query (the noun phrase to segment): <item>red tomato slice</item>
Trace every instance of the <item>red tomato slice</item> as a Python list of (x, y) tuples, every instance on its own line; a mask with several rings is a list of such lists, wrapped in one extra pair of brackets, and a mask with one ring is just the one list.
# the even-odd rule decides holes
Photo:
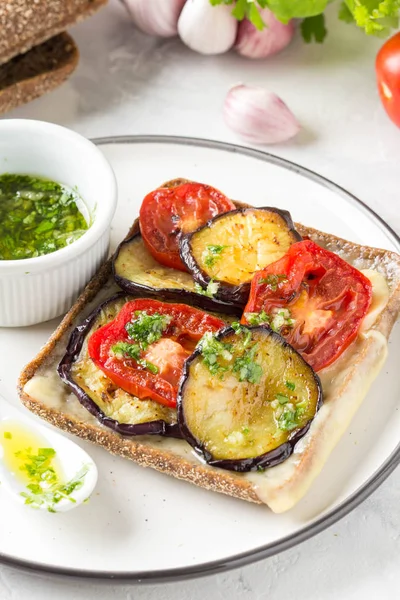
[(171, 188), (160, 188), (152, 192), (145, 197), (142, 203), (139, 217), (141, 233), (147, 248), (154, 258), (161, 264), (184, 271), (187, 270), (180, 257), (179, 250), (179, 241), (182, 234), (192, 232), (215, 216), (235, 209), (233, 202), (213, 187), (198, 183), (187, 183)]
[[(113, 383), (127, 392), (141, 399), (149, 398), (169, 407), (175, 407), (179, 382), (185, 360), (193, 351), (197, 343), (207, 331), (215, 332), (225, 326), (225, 322), (202, 311), (183, 304), (172, 304), (146, 299), (138, 299), (126, 303), (114, 320), (100, 328), (91, 335), (88, 344), (89, 355), (96, 365), (110, 378)], [(157, 339), (141, 350), (138, 360), (114, 353), (112, 347), (119, 343), (140, 344), (138, 340), (130, 337), (126, 329), (126, 324), (137, 321), (143, 313), (147, 315), (164, 315), (169, 317), (170, 321)], [(157, 369), (156, 373), (149, 371), (146, 362), (138, 363), (145, 360)]]
[(378, 53), (376, 60), (376, 71), (378, 88), (382, 103), (390, 119), (400, 128), (400, 33), (398, 33), (386, 41)]
[[(250, 296), (242, 318), (242, 324), (251, 322), (250, 312), (258, 314), (263, 310), (269, 317), (269, 321), (302, 355), (305, 360), (317, 371), (333, 363), (354, 339), (362, 321), (368, 311), (372, 297), (372, 286), (370, 281), (360, 272), (335, 254), (322, 248), (309, 239), (292, 245), (286, 255), (255, 275), (252, 282)], [(288, 313), (284, 312), (277, 316), (279, 309), (287, 309)]]

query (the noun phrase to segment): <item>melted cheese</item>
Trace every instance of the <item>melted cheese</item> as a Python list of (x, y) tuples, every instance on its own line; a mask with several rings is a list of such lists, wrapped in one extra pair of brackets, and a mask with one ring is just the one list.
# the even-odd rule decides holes
[(361, 325), (359, 332), (360, 333), (367, 331), (372, 327), (387, 304), (389, 298), (390, 292), (387, 282), (383, 275), (376, 271), (371, 269), (361, 271), (372, 283), (373, 292), (371, 305), (369, 310)]
[[(370, 279), (373, 286), (373, 296), (370, 309), (363, 322), (357, 339), (339, 358), (334, 364), (319, 373), (324, 395), (324, 404), (313, 421), (309, 431), (297, 444), (294, 453), (283, 463), (264, 472), (234, 474), (251, 482), (261, 502), (265, 503), (275, 512), (280, 513), (289, 510), (303, 497), (323, 467), (328, 457), (346, 430), (374, 380), (382, 367), (387, 355), (387, 340), (382, 334), (371, 328), (387, 304), (389, 292), (386, 280), (376, 271), (368, 270), (363, 272)], [(95, 418), (86, 411), (58, 377), (53, 364), (34, 376), (25, 386), (24, 391), (39, 402), (83, 421), (99, 425)], [(140, 437), (140, 441), (144, 446), (154, 447), (180, 457), (193, 464), (204, 462), (185, 441), (157, 436)], [(215, 471), (215, 467), (204, 466)]]

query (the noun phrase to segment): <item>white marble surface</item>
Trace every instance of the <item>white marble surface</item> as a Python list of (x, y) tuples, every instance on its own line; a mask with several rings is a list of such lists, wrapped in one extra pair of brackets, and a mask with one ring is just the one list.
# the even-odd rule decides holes
[[(225, 126), (221, 116), (221, 105), (228, 87), (238, 82), (261, 84), (280, 94), (299, 118), (304, 130), (293, 143), (272, 147), (271, 151), (319, 172), (355, 193), (379, 213), (400, 233), (399, 187), (400, 132), (387, 119), (378, 100), (374, 76), (374, 58), (380, 42), (367, 38), (346, 25), (338, 24), (333, 11), (329, 22), (331, 34), (323, 46), (306, 46), (299, 40), (279, 56), (267, 61), (253, 62), (240, 58), (233, 53), (215, 58), (201, 57), (184, 48), (177, 40), (161, 41), (149, 38), (134, 30), (118, 0), (110, 0), (110, 5), (90, 21), (76, 27), (73, 33), (81, 48), (81, 64), (72, 79), (57, 91), (9, 114), (13, 117), (37, 118), (63, 124), (91, 137), (127, 134), (168, 134), (196, 136), (239, 142)], [(361, 600), (397, 598), (400, 584), (400, 473), (398, 469), (374, 495), (338, 524), (299, 546), (278, 556), (237, 571), (193, 581), (157, 586), (136, 587), (106, 583), (79, 582), (26, 574), (0, 566), (0, 600), (47, 600), (84, 599), (165, 600), (242, 599)]]

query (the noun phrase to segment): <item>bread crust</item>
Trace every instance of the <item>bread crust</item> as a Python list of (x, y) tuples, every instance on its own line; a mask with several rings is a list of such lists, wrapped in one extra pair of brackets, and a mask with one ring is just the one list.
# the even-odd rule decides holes
[[(159, 471), (190, 482), (206, 489), (222, 493), (244, 500), (257, 503), (262, 503), (258, 495), (256, 486), (240, 474), (210, 467), (201, 463), (194, 463), (171, 451), (154, 446), (149, 442), (144, 443), (138, 439), (124, 438), (98, 425), (86, 423), (52, 408), (36, 400), (24, 391), (24, 387), (42, 365), (49, 360), (60, 341), (72, 328), (74, 323), (88, 303), (92, 301), (108, 280), (111, 273), (111, 259), (102, 266), (46, 344), (35, 358), (25, 367), (20, 376), (18, 384), (18, 391), (22, 402), (31, 411), (59, 428), (103, 447), (111, 453), (130, 459), (143, 466), (153, 468)], [(387, 305), (374, 324), (373, 329), (388, 337), (400, 310), (400, 256), (392, 252), (359, 245), (296, 223), (299, 232), (304, 236), (308, 236), (324, 246), (339, 253), (372, 260), (384, 270), (391, 287), (391, 292)], [(312, 448), (306, 456), (305, 463), (295, 473), (293, 478), (285, 484), (288, 488), (301, 485), (301, 481), (304, 476), (302, 470), (308, 468), (314, 458)], [(353, 369), (358, 369), (363, 363), (367, 364), (368, 353), (370, 345), (368, 341), (361, 348), (354, 361)], [(136, 220), (127, 237), (138, 231), (138, 220)], [(173, 186), (186, 180), (174, 180), (163, 185)], [(351, 378), (352, 370), (343, 383), (344, 387)]]
[(35, 46), (40, 44), (94, 13), (105, 4), (108, 0), (34, 0), (0, 0), (0, 64), (6, 63), (15, 56), (26, 52)]
[(6, 64), (0, 65), (0, 113), (4, 113), (39, 97), (61, 85), (73, 72), (78, 64), (79, 56), (78, 48), (71, 36), (66, 33), (61, 33), (23, 55), (16, 57)]

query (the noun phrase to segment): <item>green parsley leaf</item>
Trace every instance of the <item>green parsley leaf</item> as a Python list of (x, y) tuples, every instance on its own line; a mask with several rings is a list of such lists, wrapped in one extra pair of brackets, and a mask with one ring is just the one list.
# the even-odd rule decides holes
[(308, 43), (314, 41), (318, 43), (322, 43), (327, 35), (327, 31), (325, 25), (325, 19), (323, 14), (319, 14), (319, 15), (308, 17), (303, 20), (300, 27), (302, 36), (305, 42)]
[(285, 23), (294, 18), (305, 18), (318, 15), (324, 12), (324, 11), (331, 0), (268, 0), (268, 7), (278, 19)]
[[(356, 24), (363, 29), (367, 34), (382, 37), (386, 36), (390, 33), (391, 29), (395, 29), (398, 27), (400, 11), (400, 0), (345, 0), (346, 5), (353, 17)], [(342, 8), (341, 14), (345, 13)]]
[(287, 381), (286, 380), (285, 384), (288, 389), (292, 391), (294, 391), (296, 386), (295, 385), (293, 382)]
[(343, 1), (340, 6), (338, 15), (339, 19), (343, 21), (344, 22), (353, 24), (355, 21), (354, 22), (354, 17), (352, 13), (346, 3)]

